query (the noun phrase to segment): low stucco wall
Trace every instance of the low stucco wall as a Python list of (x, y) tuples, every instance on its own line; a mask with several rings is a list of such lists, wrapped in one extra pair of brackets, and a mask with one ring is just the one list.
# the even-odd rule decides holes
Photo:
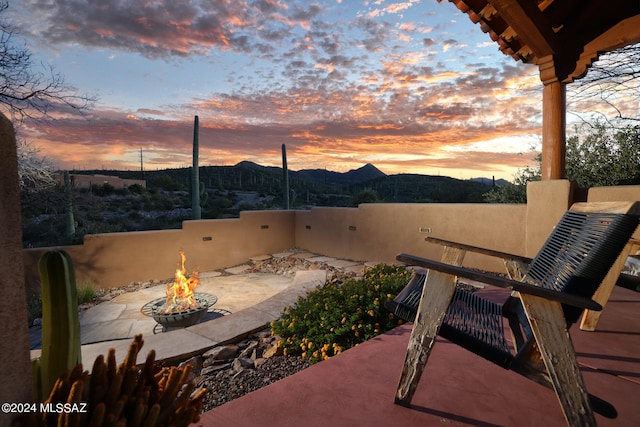
[[(296, 246), (315, 252), (341, 258), (370, 261), (393, 261), (400, 251), (426, 257), (439, 259), (442, 250), (440, 246), (425, 242), (425, 237), (430, 236), (520, 254), (523, 250), (523, 237), (525, 233), (526, 205), (455, 204), (365, 204), (355, 208), (315, 208), (310, 211), (296, 212)], [(488, 257), (469, 254), (465, 260), (466, 265), (491, 269), (501, 269), (501, 263)]]
[(588, 201), (592, 202), (607, 201), (640, 201), (640, 185), (628, 185), (626, 186), (596, 187), (590, 188), (588, 192)]
[[(528, 205), (482, 204), (364, 204), (356, 208), (317, 208), (307, 211), (243, 211), (238, 219), (184, 221), (182, 229), (93, 235), (86, 236), (83, 245), (64, 247), (74, 258), (78, 283), (104, 288), (120, 286), (129, 282), (171, 278), (179, 261), (179, 250), (185, 250), (188, 270), (207, 271), (244, 263), (251, 257), (297, 247), (312, 252), (334, 257), (362, 261), (392, 262), (400, 251), (438, 260), (442, 250), (440, 246), (424, 242), (425, 237), (431, 236), (530, 257), (536, 254), (563, 213), (575, 200), (574, 186), (567, 180), (554, 180), (528, 184)], [(590, 189), (588, 201), (640, 200), (640, 186), (621, 186)], [(37, 262), (44, 249), (24, 250), (25, 272), (28, 288), (39, 288)], [(486, 256), (468, 253), (464, 264), (470, 267), (503, 272), (502, 261)]]
[[(640, 201), (640, 185), (625, 185), (627, 186), (597, 187), (589, 189), (588, 196), (588, 201), (591, 202), (620, 201)], [(640, 240), (640, 227), (635, 233), (633, 237)]]
[[(295, 245), (294, 220), (294, 211), (242, 212), (239, 219), (184, 221), (182, 229), (86, 235), (83, 245), (62, 247), (73, 257), (78, 285), (89, 284), (99, 288), (112, 288), (131, 282), (173, 277), (180, 260), (179, 251), (184, 250), (187, 257), (187, 270), (207, 271), (231, 266), (245, 262), (249, 257), (281, 250)], [(25, 269), (28, 289), (39, 288), (37, 263), (42, 253), (50, 248), (24, 249)]]
[[(89, 284), (99, 288), (111, 288), (132, 282), (172, 277), (179, 262), (179, 250), (184, 250), (187, 257), (187, 269), (202, 271), (212, 270), (244, 263), (253, 256), (275, 252), (294, 247), (329, 256), (354, 260), (391, 262), (400, 251), (428, 257), (440, 258), (441, 248), (423, 240), (428, 235), (520, 254), (523, 250), (522, 242), (525, 231), (526, 205), (453, 204), (365, 204), (357, 208), (315, 208), (309, 211), (260, 211), (242, 212), (239, 219), (184, 221), (182, 229), (91, 235), (85, 236), (84, 245), (62, 247), (74, 258), (77, 280), (80, 285)], [(24, 250), (25, 268), (28, 287), (33, 289), (39, 286), (37, 263), (42, 253), (49, 248)], [(501, 265), (498, 260), (470, 254), (464, 264), (474, 267), (501, 270)]]

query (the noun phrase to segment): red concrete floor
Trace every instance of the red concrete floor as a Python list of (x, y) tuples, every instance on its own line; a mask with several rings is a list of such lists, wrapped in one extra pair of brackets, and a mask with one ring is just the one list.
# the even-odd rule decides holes
[[(230, 427), (343, 426), (439, 426), (443, 425), (478, 426), (562, 426), (566, 425), (554, 392), (513, 373), (502, 369), (442, 339), (436, 343), (410, 408), (394, 405), (393, 400), (412, 326), (407, 324), (278, 382), (207, 412), (202, 416), (201, 425)], [(599, 426), (640, 426), (640, 293), (617, 287), (599, 323), (598, 332), (582, 332), (575, 325), (571, 333), (589, 392), (613, 404), (619, 416), (612, 420), (595, 414)]]

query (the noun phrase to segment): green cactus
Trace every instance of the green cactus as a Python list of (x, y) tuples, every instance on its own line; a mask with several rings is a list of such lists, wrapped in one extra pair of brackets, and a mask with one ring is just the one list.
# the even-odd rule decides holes
[(289, 180), (287, 163), (286, 150), (286, 145), (282, 143), (282, 151), (283, 173), (283, 193), (285, 209), (290, 209), (289, 192)]
[(65, 251), (59, 250), (45, 252), (39, 262), (39, 271), (42, 283), (42, 348), (41, 357), (34, 367), (34, 384), (40, 385), (40, 389), (35, 390), (41, 401), (48, 396), (57, 378), (61, 376), (64, 372), (72, 369), (81, 362), (80, 329), (78, 310), (77, 293), (73, 263), (71, 258)]
[(75, 221), (73, 211), (73, 204), (72, 189), (70, 177), (68, 171), (64, 171), (64, 176), (65, 194), (66, 200), (65, 213), (66, 237), (67, 243), (71, 244), (73, 240), (75, 233)]
[(200, 180), (199, 191), (200, 207), (204, 207), (208, 199), (208, 194), (206, 190), (206, 186), (204, 182)]
[(194, 121), (193, 148), (193, 166), (191, 172), (191, 189), (192, 219), (197, 220), (201, 219), (201, 203), (200, 198), (201, 194), (199, 174), (199, 119), (196, 114)]

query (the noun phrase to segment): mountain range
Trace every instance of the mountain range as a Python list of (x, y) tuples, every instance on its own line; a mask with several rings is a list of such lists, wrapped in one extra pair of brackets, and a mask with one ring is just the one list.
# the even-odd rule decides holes
[[(342, 185), (357, 184), (380, 178), (390, 176), (379, 170), (374, 164), (368, 163), (361, 167), (344, 172), (337, 172), (324, 169), (305, 169), (297, 171), (289, 171), (290, 176), (305, 180), (328, 185)], [(242, 161), (234, 166), (234, 168), (251, 168), (257, 170), (263, 169), (266, 170), (276, 170), (281, 171), (282, 169), (278, 167), (267, 167), (248, 161)], [(493, 178), (472, 178), (471, 181), (478, 182), (487, 185), (505, 185), (510, 183), (503, 179), (494, 180)], [(415, 174), (398, 174), (401, 175), (417, 175)]]

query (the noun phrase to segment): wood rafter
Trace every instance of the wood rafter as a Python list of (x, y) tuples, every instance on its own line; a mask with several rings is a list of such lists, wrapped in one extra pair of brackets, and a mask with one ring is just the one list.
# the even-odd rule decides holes
[(583, 76), (591, 64), (602, 53), (628, 45), (640, 42), (640, 0), (448, 0), (454, 4), (496, 42), (503, 53), (523, 62), (539, 65), (542, 82), (547, 83), (554, 81), (569, 82)]

